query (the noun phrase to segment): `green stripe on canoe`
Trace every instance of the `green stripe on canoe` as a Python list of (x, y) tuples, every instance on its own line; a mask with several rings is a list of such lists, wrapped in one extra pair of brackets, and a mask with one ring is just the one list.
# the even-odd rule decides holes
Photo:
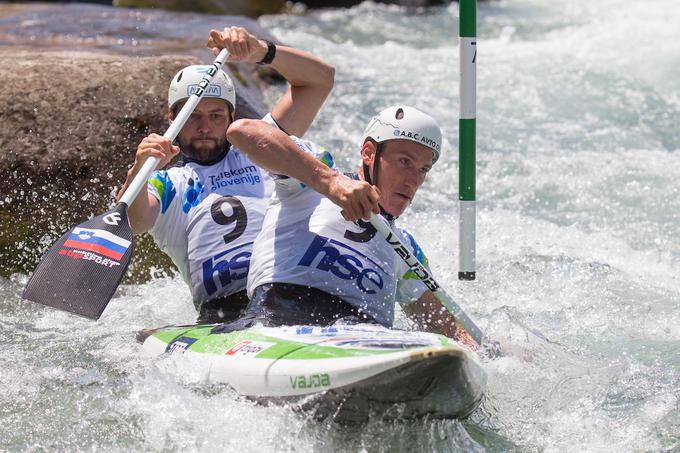
[[(192, 338), (198, 340), (187, 348), (194, 352), (221, 355), (225, 354), (228, 350), (245, 340), (266, 342), (274, 344), (256, 355), (257, 358), (287, 360), (359, 357), (382, 355), (398, 351), (399, 349), (341, 348), (333, 345), (313, 344), (286, 340), (261, 334), (247, 330), (222, 334), (211, 334), (212, 326), (201, 326), (188, 329), (184, 328), (163, 329), (156, 332), (153, 335), (167, 345), (179, 337)], [(443, 347), (453, 343), (445, 336), (439, 336), (440, 343)]]

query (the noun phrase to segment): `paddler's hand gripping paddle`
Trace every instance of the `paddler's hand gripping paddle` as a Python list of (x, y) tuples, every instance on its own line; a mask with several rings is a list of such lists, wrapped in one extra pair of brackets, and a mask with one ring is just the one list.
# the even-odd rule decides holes
[[(133, 252), (133, 235), (127, 215), (128, 207), (135, 199), (159, 163), (159, 157), (150, 157), (144, 164), (114, 208), (73, 228), (56, 241), (42, 258), (23, 292), (23, 298), (95, 320), (99, 318), (115, 292), (130, 262)], [(202, 98), (213, 77), (221, 68), (229, 56), (227, 49), (222, 49), (201, 81), (163, 136), (173, 141)]]

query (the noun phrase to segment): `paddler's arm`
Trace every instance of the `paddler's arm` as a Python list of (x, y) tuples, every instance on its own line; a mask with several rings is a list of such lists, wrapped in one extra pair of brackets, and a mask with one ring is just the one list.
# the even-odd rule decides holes
[(427, 290), (420, 297), (416, 302), (407, 305), (403, 305), (402, 309), (407, 316), (416, 323), (418, 327), (422, 330), (441, 334), (454, 339), (468, 346), (472, 349), (477, 349), (478, 345), (475, 341), (465, 329), (455, 318), (439, 301), (431, 291)]
[[(146, 160), (152, 156), (158, 157), (160, 161), (157, 168), (162, 168), (168, 164), (179, 152), (179, 148), (171, 143), (169, 139), (157, 134), (151, 134), (143, 139), (138, 146), (135, 158), (135, 162), (128, 172), (126, 180), (117, 195), (116, 200), (119, 201), (125, 191), (139, 171)], [(143, 233), (150, 230), (153, 226), (160, 212), (160, 204), (159, 200), (148, 192), (146, 184), (144, 184), (137, 197), (128, 209), (128, 216), (132, 230), (137, 234)]]
[[(287, 80), (290, 85), (285, 93), (272, 110), (272, 116), (280, 127), (290, 135), (302, 137), (312, 123), (315, 117), (334, 85), (335, 68), (309, 52), (276, 44), (274, 57), (269, 66)], [(221, 48), (227, 48), (230, 52), (229, 62), (244, 61), (254, 63), (260, 62), (268, 52), (268, 45), (266, 41), (258, 39), (242, 27), (229, 27), (221, 31), (211, 30), (208, 44), (216, 55)]]
[(247, 154), (252, 162), (274, 174), (287, 176), (296, 179), (320, 193), (342, 208), (343, 217), (350, 221), (369, 218), (371, 213), (379, 213), (379, 194), (375, 187), (364, 181), (351, 179), (333, 170), (310, 154), (302, 150), (287, 134), (265, 122), (260, 120), (241, 119), (231, 124), (227, 132), (227, 137), (230, 143)]

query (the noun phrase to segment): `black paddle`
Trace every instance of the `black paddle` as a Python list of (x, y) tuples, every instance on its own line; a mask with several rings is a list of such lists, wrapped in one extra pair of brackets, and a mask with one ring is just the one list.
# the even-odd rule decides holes
[[(64, 234), (45, 254), (35, 270), (22, 295), (25, 299), (96, 320), (100, 317), (119, 284), (130, 262), (133, 252), (133, 235), (128, 219), (128, 207), (135, 199), (158, 164), (159, 158), (151, 158), (146, 161), (117, 204), (113, 209), (81, 224)], [(228, 57), (228, 51), (223, 49), (163, 136), (173, 141), (199, 102), (213, 77), (221, 68)]]

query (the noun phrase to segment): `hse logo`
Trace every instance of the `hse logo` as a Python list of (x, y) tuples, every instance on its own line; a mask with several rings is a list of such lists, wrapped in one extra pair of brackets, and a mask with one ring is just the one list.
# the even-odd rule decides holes
[(419, 135), (421, 134), (404, 131), (395, 128), (394, 133), (394, 137), (401, 137), (414, 140), (414, 141), (418, 141), (424, 144), (429, 147), (437, 149), (439, 152), (440, 148), (440, 144), (436, 141), (430, 138), (425, 136)]
[[(342, 280), (354, 280), (361, 291), (367, 294), (374, 294), (384, 288), (384, 280), (375, 268), (369, 267), (369, 264), (376, 267), (381, 273), (386, 274), (383, 269), (367, 257), (348, 245), (316, 234), (315, 237), (298, 264), (302, 266), (312, 267), (325, 272), (329, 272)], [(342, 253), (336, 246), (350, 253)]]
[[(250, 242), (220, 253), (202, 263), (202, 273), (204, 286), (208, 295), (214, 294), (218, 289), (218, 283), (220, 288), (226, 287), (236, 280), (241, 280), (247, 277), (250, 262), (252, 242)], [(236, 254), (230, 255), (233, 251), (249, 246), (247, 251), (242, 251)]]

